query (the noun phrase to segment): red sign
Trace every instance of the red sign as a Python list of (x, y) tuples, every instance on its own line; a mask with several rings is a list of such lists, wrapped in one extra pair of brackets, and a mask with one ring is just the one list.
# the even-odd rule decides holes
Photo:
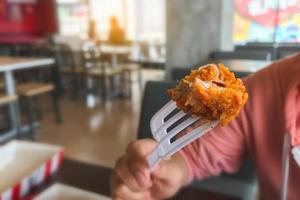
[[(22, 4), (14, 3), (10, 3), (6, 1), (8, 0), (0, 0), (0, 33), (37, 33), (40, 31), (38, 27), (38, 13), (37, 4), (33, 4), (31, 3), (27, 4), (23, 3)], [(1, 7), (3, 7), (5, 11), (1, 13)], [(28, 5), (32, 11), (28, 12), (28, 10)]]
[(43, 37), (50, 34), (56, 33), (58, 28), (57, 24), (56, 11), (56, 0), (39, 0), (41, 1), (33, 0), (0, 0), (0, 40), (6, 42), (17, 41), (21, 43), (23, 41), (31, 41), (39, 37)]

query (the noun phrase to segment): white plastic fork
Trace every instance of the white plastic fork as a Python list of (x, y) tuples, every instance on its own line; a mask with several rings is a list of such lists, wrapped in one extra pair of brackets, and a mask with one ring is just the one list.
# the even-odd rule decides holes
[(152, 118), (150, 122), (150, 126), (152, 134), (154, 138), (158, 143), (156, 147), (147, 157), (148, 164), (151, 169), (162, 160), (168, 158), (178, 151), (182, 148), (203, 135), (215, 127), (219, 124), (219, 120), (210, 121), (192, 130), (174, 141), (171, 141), (176, 135), (186, 128), (190, 126), (195, 122), (201, 118), (197, 117), (189, 117), (180, 123), (178, 125), (168, 132), (167, 129), (171, 127), (175, 123), (179, 120), (188, 115), (182, 111), (177, 112), (177, 113), (166, 121), (167, 116), (174, 111), (177, 107), (175, 102), (171, 100), (156, 113)]

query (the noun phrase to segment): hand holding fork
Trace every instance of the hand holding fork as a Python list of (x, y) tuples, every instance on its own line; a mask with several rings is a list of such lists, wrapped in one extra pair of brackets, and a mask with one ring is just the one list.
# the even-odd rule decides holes
[[(174, 115), (174, 110), (176, 110), (176, 102), (170, 101), (153, 116), (150, 123), (152, 134), (156, 141), (150, 139), (135, 141), (130, 144), (127, 149), (126, 154), (121, 157), (117, 162), (114, 173), (111, 178), (111, 190), (113, 199), (147, 200), (164, 199), (171, 197), (183, 186), (188, 182), (188, 170), (185, 162), (181, 156), (175, 153), (188, 144), (197, 138), (202, 136), (210, 130), (220, 124), (218, 120), (207, 122), (198, 126), (196, 124), (200, 117), (191, 117), (181, 111), (177, 111)], [(190, 128), (192, 125), (197, 128)], [(171, 159), (165, 160), (171, 156)]]

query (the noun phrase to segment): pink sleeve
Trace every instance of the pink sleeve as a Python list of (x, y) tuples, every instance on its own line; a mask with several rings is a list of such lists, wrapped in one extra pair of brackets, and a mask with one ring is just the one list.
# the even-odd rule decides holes
[(187, 146), (180, 151), (181, 156), (183, 157), (187, 164), (189, 172), (189, 179), (190, 183), (193, 179), (201, 179), (213, 175), (217, 175), (222, 172), (232, 173), (238, 170), (241, 164), (241, 162), (246, 154), (247, 145), (246, 142), (246, 138), (248, 133), (248, 129), (247, 117), (245, 111), (246, 108), (244, 108), (238, 117), (233, 121), (224, 127), (219, 127), (208, 133), (206, 135)]
[[(219, 127), (182, 149), (180, 153), (186, 162), (189, 170), (189, 180), (200, 179), (223, 172), (234, 172), (238, 170), (244, 158), (248, 156), (253, 160), (258, 172), (260, 184), (260, 192), (262, 199), (275, 199), (280, 195), (282, 162), (281, 161), (282, 151), (282, 143), (285, 133), (291, 133), (292, 145), (300, 145), (300, 139), (300, 98), (300, 52), (290, 57), (274, 62), (269, 66), (245, 79), (245, 83), (249, 94), (249, 99), (244, 108), (238, 117), (225, 127)], [(292, 165), (291, 172), (293, 176), (290, 176), (289, 185), (289, 196), (293, 199), (298, 199), (299, 191), (298, 193), (299, 178), (296, 172), (299, 169)]]

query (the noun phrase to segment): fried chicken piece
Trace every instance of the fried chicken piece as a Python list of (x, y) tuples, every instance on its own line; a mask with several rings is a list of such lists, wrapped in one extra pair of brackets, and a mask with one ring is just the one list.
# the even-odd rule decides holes
[(193, 115), (200, 116), (205, 119), (214, 120), (219, 119), (222, 126), (227, 124), (237, 116), (248, 99), (248, 95), (245, 87), (241, 79), (235, 77), (235, 75), (226, 67), (222, 64), (210, 64), (200, 67), (196, 70), (192, 70), (190, 74), (184, 77), (175, 88), (167, 90), (169, 95), (170, 95), (171, 99), (175, 101), (178, 107), (185, 112)]

